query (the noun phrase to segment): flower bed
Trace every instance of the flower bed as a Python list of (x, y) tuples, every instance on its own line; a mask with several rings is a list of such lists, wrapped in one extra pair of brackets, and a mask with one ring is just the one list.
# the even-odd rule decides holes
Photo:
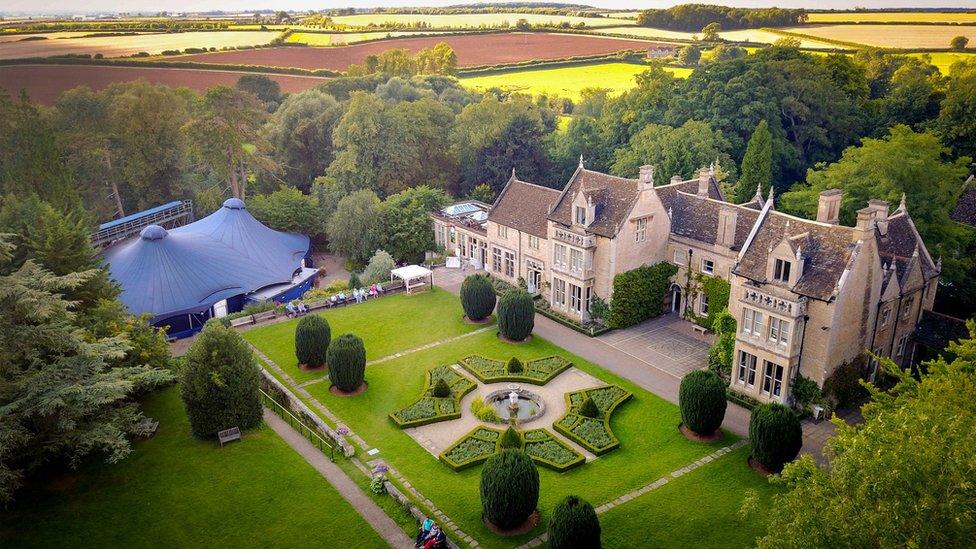
[[(439, 455), (439, 459), (455, 471), (459, 471), (482, 463), (501, 449), (497, 447), (503, 431), (483, 427), (478, 427), (462, 437)], [(524, 451), (539, 465), (558, 472), (563, 472), (585, 463), (585, 457), (544, 429), (536, 429), (523, 432)]]
[(551, 356), (529, 361), (523, 365), (523, 371), (519, 373), (509, 373), (504, 362), (477, 355), (472, 355), (459, 361), (460, 365), (483, 383), (512, 382), (521, 382), (538, 385), (544, 385), (570, 367), (572, 363), (560, 356)]
[[(428, 371), (426, 375), (426, 382), (423, 394), (419, 399), (410, 405), (389, 415), (390, 419), (400, 427), (405, 428), (421, 426), (441, 421), (460, 418), (461, 414), (460, 400), (466, 394), (474, 389), (476, 384), (464, 376), (458, 373), (450, 366), (438, 366)], [(443, 379), (451, 389), (452, 396), (443, 398), (433, 397), (433, 388), (439, 379)]]
[[(554, 423), (553, 428), (558, 432), (582, 446), (596, 455), (603, 455), (619, 447), (620, 443), (611, 430), (609, 420), (614, 410), (621, 404), (632, 397), (631, 393), (617, 386), (606, 386), (567, 393), (566, 398), (569, 409), (566, 414)], [(590, 418), (579, 414), (579, 408), (587, 395), (592, 399), (602, 414), (602, 418)]]

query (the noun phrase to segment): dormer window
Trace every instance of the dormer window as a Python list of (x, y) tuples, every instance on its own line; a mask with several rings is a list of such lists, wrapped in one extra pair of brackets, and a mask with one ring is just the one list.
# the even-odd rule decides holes
[(775, 259), (773, 277), (775, 281), (786, 283), (790, 281), (792, 262), (781, 259)]
[(580, 225), (586, 225), (586, 208), (582, 206), (575, 206), (575, 214), (574, 218), (576, 223)]

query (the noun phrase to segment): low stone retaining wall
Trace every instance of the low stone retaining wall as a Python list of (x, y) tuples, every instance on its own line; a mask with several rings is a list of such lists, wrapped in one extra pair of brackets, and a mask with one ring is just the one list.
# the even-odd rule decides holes
[(312, 422), (316, 428), (326, 437), (337, 444), (339, 449), (344, 456), (348, 458), (352, 457), (355, 453), (355, 449), (345, 436), (337, 432), (325, 423), (290, 390), (273, 376), (262, 368), (261, 371), (264, 383), (282, 394), (286, 395), (289, 401), (287, 407), (294, 411), (303, 415), (307, 420)]

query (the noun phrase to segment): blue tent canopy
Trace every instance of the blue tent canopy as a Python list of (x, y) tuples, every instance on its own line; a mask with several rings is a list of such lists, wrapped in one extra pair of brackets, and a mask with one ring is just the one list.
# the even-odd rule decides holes
[(293, 274), (309, 252), (309, 238), (303, 235), (272, 230), (258, 221), (246, 209), (242, 200), (231, 198), (216, 212), (201, 220), (169, 231), (157, 225), (150, 225), (141, 232), (139, 238), (107, 250), (105, 256), (112, 278), (123, 288), (120, 298), (133, 314), (150, 313), (158, 320), (184, 313), (196, 313), (209, 310), (218, 301), (257, 290), (270, 285), (291, 282)]

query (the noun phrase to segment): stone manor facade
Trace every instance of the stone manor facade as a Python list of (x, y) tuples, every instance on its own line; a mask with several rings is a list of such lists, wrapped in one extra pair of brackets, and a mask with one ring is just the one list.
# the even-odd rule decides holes
[[(530, 292), (541, 294), (557, 312), (580, 321), (587, 320), (590, 301), (595, 296), (611, 299), (614, 275), (647, 264), (670, 261), (679, 268), (662, 306), (669, 312), (707, 315), (710, 305), (704, 292), (684, 295), (688, 275), (723, 278), (731, 284), (728, 309), (738, 322), (731, 388), (760, 401), (788, 402), (791, 381), (800, 374), (822, 385), (838, 366), (872, 352), (906, 366), (912, 362), (912, 336), (924, 312), (932, 310), (941, 264), (931, 258), (903, 202), (892, 211), (887, 201), (873, 200), (858, 212), (855, 227), (839, 225), (841, 191), (833, 190), (821, 193), (816, 221), (776, 212), (772, 195), (764, 198), (759, 191), (747, 204), (728, 203), (710, 169), (703, 168), (694, 180), (674, 176), (668, 185), (654, 187), (654, 167), (643, 166), (637, 179), (621, 178), (585, 169), (582, 162), (561, 191), (519, 180), (514, 173), (492, 206), (474, 201), (460, 202), (432, 215), (436, 243), (469, 263), (513, 284), (524, 278)], [(876, 373), (877, 364), (870, 361), (870, 377)]]

